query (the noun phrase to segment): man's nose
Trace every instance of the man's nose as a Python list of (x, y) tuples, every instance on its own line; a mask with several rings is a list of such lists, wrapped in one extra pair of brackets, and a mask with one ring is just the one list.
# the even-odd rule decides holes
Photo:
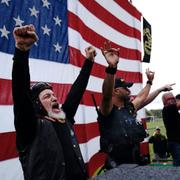
[(57, 101), (57, 97), (56, 96), (52, 96), (52, 101)]

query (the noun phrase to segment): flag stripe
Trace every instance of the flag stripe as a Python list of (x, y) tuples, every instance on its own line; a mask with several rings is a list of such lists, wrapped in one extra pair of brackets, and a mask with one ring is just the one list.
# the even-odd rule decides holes
[(95, 1), (89, 2), (82, 0), (80, 0), (81, 4), (88, 9), (89, 12), (93, 14), (97, 17), (102, 21), (109, 25), (110, 26), (114, 29), (115, 29), (119, 32), (130, 37), (136, 38), (140, 40), (141, 40), (141, 35), (140, 30), (138, 30), (133, 27), (128, 26), (127, 23), (122, 22), (122, 20), (117, 18), (117, 14), (115, 15), (112, 14)]
[(99, 136), (99, 129), (98, 124), (96, 121), (95, 123), (83, 124), (75, 124), (74, 127), (75, 132), (78, 139), (78, 142), (81, 143), (85, 143), (92, 139), (92, 138), (96, 138), (94, 137)]
[[(141, 19), (141, 13), (133, 6), (134, 5), (129, 3), (131, 2), (119, 0), (115, 0), (120, 6), (121, 7), (127, 12), (131, 14), (133, 18), (134, 17), (137, 18), (140, 22)], [(105, 1), (107, 0), (103, 0), (101, 1)], [(102, 0), (98, 0), (100, 1)], [(124, 19), (123, 17), (122, 19)]]
[[(97, 111), (96, 113), (95, 108), (90, 107), (90, 108), (83, 107), (81, 106), (78, 110), (75, 117), (76, 121), (74, 128), (75, 131), (78, 138), (79, 143), (85, 143), (91, 139), (99, 135), (99, 131), (97, 121)], [(1, 119), (1, 123), (4, 125), (0, 127), (0, 132), (3, 133), (7, 133), (14, 132), (15, 130), (13, 123), (14, 119), (13, 114), (13, 106), (4, 106), (6, 107), (0, 106)], [(80, 112), (84, 112), (84, 115), (80, 114)], [(7, 122), (7, 117), (9, 117), (8, 120)], [(86, 122), (83, 121), (86, 119)], [(80, 119), (77, 119), (78, 118)], [(87, 131), (84, 131), (85, 130)]]
[[(137, 40), (135, 40), (129, 37), (127, 38), (126, 42), (130, 42), (127, 44), (121, 44), (121, 42), (124, 42), (123, 37), (122, 40), (119, 36), (119, 34), (114, 33), (116, 32), (111, 32), (112, 37), (113, 35), (112, 39), (109, 38), (101, 35), (105, 35), (101, 32), (101, 34), (97, 34), (93, 29), (91, 29), (80, 20), (77, 16), (72, 13), (69, 12), (69, 27), (79, 32), (84, 40), (88, 41), (89, 43), (98, 48), (103, 47), (101, 46), (105, 43), (103, 42), (110, 40), (112, 44), (112, 46), (116, 48), (120, 48), (120, 57), (128, 59), (136, 59), (141, 60), (141, 47), (140, 45), (136, 46), (138, 45), (135, 46)], [(105, 27), (102, 31), (103, 31), (104, 31)]]
[[(123, 78), (128, 82), (141, 83), (142, 81), (142, 74), (140, 72), (136, 72), (124, 71), (118, 69), (116, 76)], [(84, 61), (84, 57), (79, 50), (76, 49), (71, 47), (70, 50), (70, 61), (72, 65), (81, 67), (83, 65)], [(102, 78), (105, 78), (105, 66), (95, 63), (94, 62), (93, 68), (91, 74), (91, 75)], [(139, 69), (138, 63), (136, 63), (132, 69)], [(121, 64), (121, 59), (120, 62), (121, 65), (118, 68), (122, 68), (121, 67), (122, 64), (123, 67), (123, 62)], [(125, 67), (127, 63), (125, 63), (124, 67)], [(132, 65), (133, 67), (133, 62)]]
[[(56, 83), (63, 84), (72, 84), (78, 75), (80, 71), (80, 68), (72, 65), (67, 65), (53, 62), (49, 63), (46, 61), (41, 60), (37, 61), (37, 60), (30, 59), (30, 63), (29, 61), (30, 66), (31, 80), (34, 81), (43, 81)], [(11, 79), (12, 64), (12, 60), (8, 58), (1, 60), (0, 63), (0, 68), (2, 64), (2, 68), (5, 60), (6, 65), (5, 67), (0, 69), (0, 77), (3, 79)], [(140, 73), (130, 74), (126, 73), (128, 74), (124, 76), (121, 73), (120, 76), (124, 77), (128, 82), (129, 78), (132, 78), (134, 82), (139, 82), (132, 87), (132, 93), (134, 96), (141, 87), (142, 86), (137, 85), (142, 82), (142, 76)], [(90, 91), (101, 92), (101, 90), (103, 79), (98, 77), (92, 76), (90, 76), (90, 79), (87, 88)], [(39, 67), (41, 67), (41, 73), (39, 73)], [(62, 76), (62, 74), (68, 74), (68, 76)], [(139, 77), (139, 81), (138, 81), (138, 77)], [(96, 82), (96, 84), (93, 83)]]
[(87, 166), (90, 177), (98, 175), (97, 174), (97, 172), (95, 171), (100, 170), (99, 168), (103, 166), (107, 156), (108, 155), (102, 152), (97, 152), (99, 153), (94, 154), (86, 165)]
[[(84, 49), (80, 49), (80, 52), (79, 50), (74, 43), (71, 44), (74, 44), (70, 48), (70, 62), (72, 62), (73, 66), (71, 65), (66, 65), (58, 63), (51, 62), (49, 63), (46, 61), (41, 60), (41, 61), (34, 60), (33, 58), (30, 58), (30, 71), (33, 67), (34, 68), (38, 71), (34, 74), (37, 74), (38, 77), (38, 73), (41, 75), (47, 72), (52, 73), (56, 73), (57, 77), (60, 76), (63, 71), (67, 71), (72, 73), (75, 72), (79, 73), (80, 69), (80, 68), (76, 66), (80, 66), (83, 64), (85, 57)], [(135, 60), (127, 59), (120, 58), (120, 61), (118, 65), (118, 71), (123, 77), (124, 75), (133, 77), (134, 75), (132, 74), (127, 75), (129, 74), (127, 73), (135, 73), (135, 77), (138, 73), (140, 76), (140, 81), (138, 78), (136, 79), (133, 78), (133, 82), (142, 83), (142, 76), (140, 71), (141, 67), (141, 62)], [(0, 56), (2, 56), (2, 60), (0, 62), (0, 77), (6, 79), (11, 79), (12, 63), (12, 55), (8, 55), (4, 53), (0, 53)], [(104, 68), (104, 66), (107, 66), (107, 64), (99, 49), (96, 49), (97, 53), (98, 53), (95, 62), (93, 69), (93, 73), (92, 75), (103, 78), (105, 77)], [(41, 69), (41, 73), (39, 73), (38, 68), (38, 66), (43, 67), (45, 68)], [(100, 72), (100, 77), (99, 74), (95, 74), (94, 69), (97, 71), (101, 71)], [(87, 44), (82, 44), (83, 48), (87, 47)], [(66, 79), (67, 83), (70, 82), (68, 81), (70, 80)], [(129, 79), (125, 79), (125, 80), (130, 81)], [(128, 67), (128, 72), (127, 69), (127, 65)], [(69, 69), (73, 68), (73, 70)], [(54, 74), (50, 75), (50, 77)], [(66, 78), (68, 78), (67, 75)], [(75, 59), (78, 58), (77, 60)]]
[(0, 149), (0, 161), (16, 157), (18, 156), (16, 149), (16, 142), (15, 144), (16, 140), (15, 142), (16, 137), (16, 133), (15, 132), (11, 132), (9, 133), (0, 133), (1, 151)]
[[(0, 87), (0, 91), (2, 92), (0, 95), (0, 105), (11, 105), (13, 104), (12, 93), (11, 80), (4, 79), (0, 79), (0, 84), (4, 84), (1, 86)], [(69, 91), (71, 87), (71, 84), (66, 84), (54, 83), (50, 82), (53, 88), (53, 90), (57, 96), (58, 101), (62, 104), (65, 101), (67, 94)], [(102, 83), (98, 85), (100, 86), (98, 88), (97, 86), (97, 91), (86, 90), (84, 94), (82, 99), (81, 104), (84, 104), (89, 106), (93, 106), (93, 103), (91, 97), (92, 92), (95, 96), (97, 101), (98, 106), (100, 104), (101, 98), (101, 93)], [(142, 84), (136, 83), (130, 88), (132, 95), (136, 95), (138, 92), (138, 90), (141, 85)], [(93, 81), (93, 79), (89, 80), (92, 81)], [(92, 89), (90, 86), (89, 89)], [(34, 81), (33, 82), (34, 84)], [(93, 82), (92, 83), (93, 85)]]
[(97, 153), (98, 151), (99, 153), (100, 148), (99, 150), (100, 145), (99, 142), (100, 144), (99, 139), (100, 137), (98, 136), (92, 139), (86, 143), (84, 143), (80, 144), (80, 148), (82, 153), (83, 158), (85, 162), (85, 163), (89, 162), (89, 161), (93, 155)]
[(19, 159), (20, 158), (15, 158), (7, 160), (3, 161), (0, 161), (0, 174), (1, 180), (24, 180), (22, 169)]
[[(97, 112), (95, 111), (95, 107), (91, 106), (79, 105), (78, 109), (76, 113), (75, 118), (76, 124), (85, 124), (97, 122)], [(12, 105), (8, 105), (4, 106), (5, 105), (0, 105), (1, 123), (4, 126), (0, 126), (0, 132), (10, 132), (15, 131), (14, 124), (13, 106)]]
[[(85, 48), (89, 46), (88, 42), (82, 39), (79, 33), (78, 32), (71, 29), (69, 29), (71, 35), (70, 40), (72, 41), (68, 44), (70, 44), (70, 52), (71, 59), (73, 58), (71, 52), (72, 51), (71, 49), (76, 49), (76, 51), (80, 51), (81, 55), (86, 56), (85, 53)], [(141, 67), (141, 61), (134, 59), (125, 59), (121, 57), (119, 60), (118, 66), (118, 70), (124, 71), (127, 72), (139, 72)], [(102, 54), (100, 49), (96, 48), (97, 55), (96, 55), (95, 59), (95, 63), (99, 64), (103, 66), (107, 66), (107, 63), (103, 55)], [(77, 44), (77, 39), (80, 39), (81, 45), (80, 47), (78, 42)], [(128, 65), (128, 70), (127, 68)]]
[[(76, 113), (75, 118), (76, 125), (80, 125), (84, 124), (86, 125), (90, 124), (90, 125), (97, 122), (97, 113), (95, 109), (95, 107), (91, 106), (79, 105), (78, 109)], [(15, 131), (14, 124), (13, 107), (12, 105), (6, 106), (0, 105), (1, 123), (4, 126), (0, 126), (0, 132), (4, 133), (5, 132), (10, 132)], [(145, 117), (144, 111), (140, 110), (138, 113), (137, 119), (139, 120), (142, 118), (140, 117)]]
[[(0, 156), (0, 161), (1, 161), (17, 157), (18, 155), (16, 148), (16, 133), (14, 132), (9, 132), (5, 133), (0, 133), (0, 140), (3, 144), (3, 147), (1, 147)], [(85, 142), (87, 143), (80, 143), (80, 147), (83, 157), (84, 161), (87, 162), (88, 162), (91, 157), (96, 153), (99, 151), (99, 136), (95, 136), (97, 137), (92, 138), (88, 141)], [(88, 154), (87, 151), (87, 147), (88, 149)]]

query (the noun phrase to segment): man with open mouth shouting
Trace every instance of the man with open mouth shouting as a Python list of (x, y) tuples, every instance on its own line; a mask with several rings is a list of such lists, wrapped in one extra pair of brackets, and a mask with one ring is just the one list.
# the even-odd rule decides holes
[(20, 27), (16, 27), (13, 32), (16, 45), (13, 61), (12, 82), (13, 99), (14, 103), (15, 126), (17, 135), (16, 140), (17, 147), (19, 154), (20, 161), (22, 165), (25, 180), (59, 180), (64, 179), (71, 180), (73, 179), (84, 180), (88, 177), (80, 150), (79, 146), (72, 127), (74, 123), (74, 116), (87, 85), (90, 74), (96, 54), (95, 48), (91, 47), (85, 48), (86, 55), (86, 59), (78, 76), (71, 88), (67, 96), (65, 101), (60, 108), (59, 103), (51, 85), (44, 82), (39, 82), (30, 87), (30, 78), (28, 61), (29, 55), (29, 51), (32, 46), (38, 39), (33, 24)]

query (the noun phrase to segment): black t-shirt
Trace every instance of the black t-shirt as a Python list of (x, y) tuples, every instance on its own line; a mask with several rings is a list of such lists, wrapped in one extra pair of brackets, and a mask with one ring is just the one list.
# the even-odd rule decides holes
[(163, 119), (166, 129), (167, 133), (167, 137), (169, 141), (173, 141), (178, 142), (180, 143), (180, 115), (177, 108), (176, 104), (172, 104), (174, 105), (165, 106), (162, 111)]

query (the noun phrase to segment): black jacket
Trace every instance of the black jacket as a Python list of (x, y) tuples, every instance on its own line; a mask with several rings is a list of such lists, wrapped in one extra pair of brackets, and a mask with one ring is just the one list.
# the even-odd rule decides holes
[(119, 108), (115, 106), (113, 106), (112, 110), (109, 115), (105, 116), (100, 113), (99, 114), (98, 119), (100, 134), (100, 142), (101, 150), (108, 153), (116, 162), (120, 164), (123, 163), (136, 163), (133, 161), (139, 161), (139, 153), (136, 159), (133, 153), (135, 146), (140, 144), (139, 143), (145, 138), (146, 134), (144, 128), (141, 124), (137, 122), (135, 117), (134, 116), (129, 110), (129, 109), (125, 107)]
[(180, 115), (178, 111), (178, 109), (176, 105), (177, 104), (171, 104), (173, 105), (166, 106), (163, 108), (162, 113), (164, 123), (166, 130), (168, 141), (171, 141), (180, 143)]
[(43, 118), (37, 118), (33, 107), (33, 103), (31, 97), (29, 68), (28, 63), (29, 52), (23, 52), (15, 48), (12, 76), (12, 85), (14, 105), (14, 112), (15, 118), (14, 122), (17, 136), (16, 139), (17, 148), (19, 152), (21, 164), (23, 168), (24, 176), (26, 180), (49, 180), (72, 179), (76, 178), (81, 179), (87, 179), (87, 174), (80, 150), (79, 146), (72, 127), (74, 123), (74, 116), (86, 87), (88, 82), (93, 63), (87, 59), (85, 62), (78, 77), (72, 86), (70, 91), (62, 107), (62, 108), (66, 114), (67, 119), (65, 124), (51, 122)]
[(155, 154), (157, 154), (161, 157), (163, 158), (165, 154), (166, 156), (167, 150), (167, 140), (165, 136), (161, 134), (155, 134), (155, 135), (150, 137), (149, 142), (150, 143), (154, 144), (153, 145), (153, 149)]

